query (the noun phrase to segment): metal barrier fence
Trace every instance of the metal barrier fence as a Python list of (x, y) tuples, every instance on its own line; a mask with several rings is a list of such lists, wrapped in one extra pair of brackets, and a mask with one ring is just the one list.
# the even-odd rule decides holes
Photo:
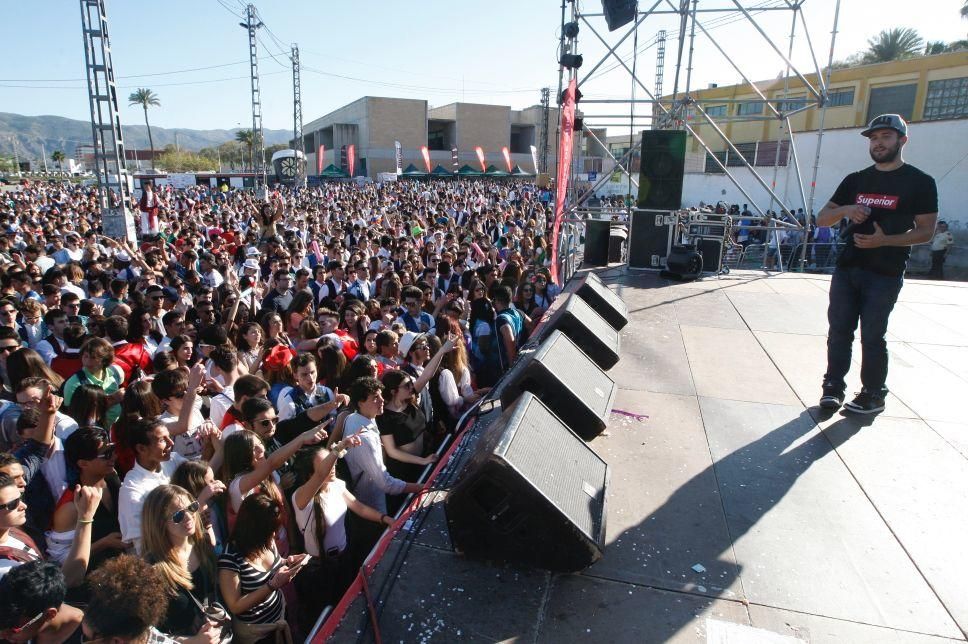
[(806, 243), (806, 256), (804, 257), (804, 244), (789, 245), (781, 244), (776, 255), (771, 258), (766, 244), (750, 244), (744, 247), (738, 244), (731, 245), (724, 253), (724, 265), (732, 269), (745, 269), (756, 270), (768, 267), (773, 270), (817, 272), (824, 273), (833, 271), (843, 243)]
[(570, 219), (562, 222), (559, 232), (558, 249), (558, 262), (557, 266), (559, 285), (563, 287), (581, 265), (583, 260), (584, 221), (576, 219)]

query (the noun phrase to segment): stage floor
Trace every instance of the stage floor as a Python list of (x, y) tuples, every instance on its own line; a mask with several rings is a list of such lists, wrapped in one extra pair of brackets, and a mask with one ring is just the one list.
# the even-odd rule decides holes
[[(631, 321), (622, 333), (621, 361), (609, 372), (620, 387), (614, 408), (648, 416), (644, 421), (613, 413), (607, 431), (590, 444), (611, 466), (605, 558), (581, 574), (565, 575), (471, 561), (452, 553), (438, 492), (393, 543), (370, 581), (383, 642), (712, 642), (921, 643), (964, 642), (968, 622), (968, 420), (968, 284), (914, 281), (905, 284), (889, 324), (890, 394), (885, 412), (874, 419), (821, 414), (816, 406), (824, 367), (828, 276), (735, 272), (722, 278), (678, 285), (616, 267), (598, 273), (627, 303)], [(340, 642), (375, 641), (362, 598), (353, 603), (332, 640)], [(848, 393), (859, 390), (859, 345)]]

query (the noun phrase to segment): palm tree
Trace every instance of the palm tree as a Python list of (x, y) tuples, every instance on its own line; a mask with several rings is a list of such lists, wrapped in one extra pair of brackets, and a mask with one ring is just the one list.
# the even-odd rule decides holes
[(152, 90), (145, 88), (140, 88), (129, 95), (129, 105), (140, 105), (144, 108), (145, 119), (149, 140), (149, 144), (151, 152), (151, 163), (152, 171), (154, 171), (155, 166), (153, 140), (148, 119), (148, 106), (160, 106), (160, 102), (157, 96)]
[(865, 63), (878, 63), (909, 58), (921, 55), (925, 47), (924, 42), (916, 30), (909, 28), (896, 28), (880, 32), (877, 36), (868, 40), (868, 49), (864, 54), (863, 59)]
[(58, 166), (59, 170), (63, 171), (63, 167), (62, 164), (65, 159), (65, 153), (59, 150), (57, 150), (52, 153), (52, 159)]
[(254, 149), (258, 142), (258, 138), (250, 128), (246, 130), (238, 130), (235, 136), (235, 140), (249, 148), (249, 154), (250, 164), (254, 170), (255, 166), (254, 161)]

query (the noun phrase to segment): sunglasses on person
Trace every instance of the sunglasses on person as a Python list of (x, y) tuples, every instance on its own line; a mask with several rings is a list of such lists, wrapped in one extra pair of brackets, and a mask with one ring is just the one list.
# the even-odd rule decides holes
[(196, 500), (191, 503), (188, 507), (179, 510), (173, 513), (170, 518), (171, 523), (181, 524), (189, 513), (196, 513), (199, 509), (199, 502)]
[(113, 443), (107, 443), (102, 449), (102, 450), (97, 453), (95, 457), (96, 460), (101, 460), (108, 461), (114, 458), (116, 449), (116, 445)]
[(3, 631), (12, 634), (17, 634), (21, 633), (29, 628), (38, 622), (43, 618), (45, 611), (43, 611), (36, 616), (20, 626), (16, 627), (12, 627)]
[(264, 428), (273, 427), (277, 424), (278, 420), (277, 418), (266, 418), (255, 421), (255, 424)]
[(22, 495), (6, 503), (0, 505), (0, 510), (3, 510), (7, 512), (12, 512), (18, 509), (24, 498), (24, 495)]
[(21, 347), (18, 345), (9, 345), (0, 347), (0, 353), (13, 353)]
[(152, 300), (162, 300), (164, 299), (164, 295), (154, 295), (149, 298)]

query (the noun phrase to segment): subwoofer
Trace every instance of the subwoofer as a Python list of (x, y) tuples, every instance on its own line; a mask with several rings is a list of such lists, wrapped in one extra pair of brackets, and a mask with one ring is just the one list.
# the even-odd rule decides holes
[(535, 395), (576, 434), (588, 442), (593, 439), (605, 429), (617, 389), (615, 382), (576, 346), (567, 336), (556, 330), (549, 335), (535, 351), (522, 353), (509, 371), (504, 376), (499, 386), (502, 407), (507, 408), (526, 391)]
[(638, 202), (638, 207), (643, 209), (678, 210), (681, 206), (686, 144), (686, 132), (681, 130), (647, 130), (643, 131)]
[(555, 330), (559, 330), (566, 335), (603, 370), (609, 369), (619, 361), (620, 340), (618, 332), (584, 301), (573, 294), (562, 293), (546, 314), (546, 317), (536, 329), (534, 338), (541, 343)]
[(634, 269), (653, 269), (658, 270), (664, 267), (672, 246), (675, 228), (675, 218), (669, 210), (635, 210), (631, 213), (628, 246), (628, 267)]
[(608, 465), (577, 436), (573, 433), (533, 394), (526, 392), (491, 425), (485, 429), (461, 474), (447, 495), (445, 510), (451, 540), (456, 549), (471, 557), (521, 563), (557, 572), (578, 572), (601, 558), (605, 543), (606, 495), (610, 472)]
[(595, 273), (588, 272), (579, 278), (575, 277), (566, 285), (564, 291), (575, 294), (588, 304), (616, 330), (620, 330), (628, 324), (627, 307), (623, 300), (613, 291), (607, 287)]
[(607, 220), (594, 220), (590, 219), (585, 221), (585, 236), (583, 264), (590, 266), (604, 266), (608, 264), (609, 237), (611, 226), (611, 222)]

